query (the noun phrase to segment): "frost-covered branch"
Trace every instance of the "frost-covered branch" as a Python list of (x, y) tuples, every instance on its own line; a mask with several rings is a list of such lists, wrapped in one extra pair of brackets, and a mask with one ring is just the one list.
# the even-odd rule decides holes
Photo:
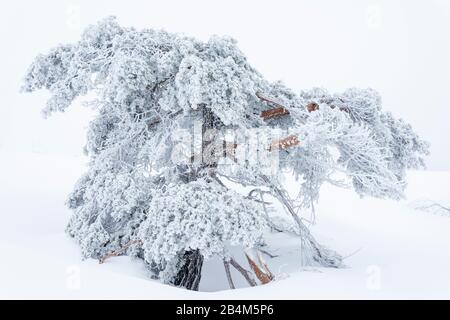
[[(326, 181), (342, 186), (344, 182), (334, 180), (335, 173), (344, 173), (358, 194), (383, 198), (401, 199), (406, 183), (405, 174), (407, 169), (423, 167), (429, 145), (417, 135), (409, 124), (383, 111), (379, 94), (371, 89), (351, 89), (335, 94), (317, 88), (296, 93), (281, 83), (268, 81), (251, 66), (232, 38), (214, 37), (205, 42), (160, 30), (140, 30), (120, 26), (114, 17), (110, 17), (88, 27), (77, 42), (59, 46), (35, 58), (25, 75), (22, 91), (30, 92), (45, 88), (51, 94), (43, 113), (47, 116), (57, 112), (64, 112), (79, 96), (96, 96), (90, 103), (98, 114), (89, 125), (85, 150), (89, 158), (89, 170), (78, 181), (68, 199), (68, 205), (73, 211), (66, 231), (80, 244), (83, 256), (104, 261), (107, 257), (128, 254), (144, 260), (152, 275), (164, 282), (194, 290), (198, 289), (203, 261), (212, 257), (227, 258), (230, 244), (252, 249), (260, 244), (267, 228), (298, 234), (305, 263), (333, 267), (341, 266), (340, 256), (318, 244), (299, 215), (300, 210), (314, 210), (314, 203), (318, 201), (321, 187)], [(266, 191), (281, 203), (295, 223), (291, 229), (278, 226), (269, 215), (267, 205), (262, 196)], [(292, 172), (297, 181), (298, 197), (292, 201), (281, 182), (280, 172)], [(218, 177), (226, 177), (229, 181), (258, 190), (247, 196), (226, 187)], [(253, 286), (257, 284), (247, 271), (230, 259), (230, 264), (241, 272)], [(140, 245), (132, 245), (132, 239), (141, 239)]]

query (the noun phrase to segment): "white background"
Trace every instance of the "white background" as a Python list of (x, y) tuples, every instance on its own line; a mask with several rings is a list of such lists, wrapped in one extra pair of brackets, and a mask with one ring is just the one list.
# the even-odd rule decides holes
[[(260, 299), (297, 298), (372, 298), (449, 298), (450, 273), (449, 238), (450, 221), (448, 212), (440, 213), (416, 210), (414, 203), (423, 199), (438, 202), (450, 207), (450, 143), (447, 137), (449, 128), (450, 74), (450, 0), (408, 1), (345, 0), (275, 1), (224, 0), (220, 1), (113, 1), (11, 0), (0, 2), (0, 252), (0, 298), (204, 298)], [(76, 105), (63, 114), (56, 114), (45, 121), (40, 114), (49, 93), (19, 94), (21, 79), (35, 56), (58, 44), (77, 41), (83, 28), (109, 15), (116, 15), (121, 24), (141, 28), (163, 28), (206, 40), (211, 34), (230, 35), (237, 39), (242, 50), (257, 69), (270, 80), (282, 80), (295, 91), (321, 85), (333, 91), (341, 91), (348, 87), (372, 87), (382, 93), (385, 108), (411, 122), (420, 134), (432, 143), (432, 156), (427, 160), (430, 170), (445, 170), (449, 172), (409, 172), (406, 199), (400, 202), (374, 199), (361, 199), (349, 190), (325, 186), (316, 209), (318, 224), (310, 229), (320, 242), (346, 257), (344, 269), (306, 270), (300, 268), (297, 241), (276, 234), (271, 238), (270, 249), (281, 257), (268, 262), (278, 281), (269, 285), (231, 291), (194, 293), (163, 285), (148, 279), (143, 263), (123, 257), (114, 258), (103, 265), (92, 259), (81, 261), (78, 245), (63, 232), (71, 212), (64, 205), (64, 200), (83, 170), (86, 159), (81, 157), (86, 127), (94, 112)], [(228, 287), (220, 258), (205, 264), (200, 290), (213, 291)], [(289, 188), (293, 192), (296, 188), (293, 182)]]
[(418, 1), (379, 1), (375, 0), (245, 1), (241, 0), (213, 1), (110, 1), (60, 1), (49, 0), (31, 1), (2, 1), (0, 9), (1, 56), (0, 75), (1, 94), (0, 115), (0, 152), (32, 152), (52, 154), (80, 155), (85, 136), (85, 129), (92, 112), (82, 108), (72, 108), (67, 114), (57, 115), (48, 120), (42, 119), (40, 112), (48, 95), (44, 93), (24, 95), (18, 93), (21, 79), (34, 56), (58, 44), (76, 41), (85, 26), (109, 15), (116, 15), (122, 25), (140, 28), (163, 28), (169, 31), (180, 32), (206, 40), (211, 34), (230, 35), (237, 39), (240, 47), (255, 67), (270, 80), (282, 80), (295, 91), (321, 85), (332, 91), (341, 91), (348, 87), (372, 87), (382, 93), (385, 109), (410, 121), (420, 134), (432, 143), (432, 154), (428, 160), (428, 168), (434, 170), (450, 170), (448, 129), (450, 116), (450, 47), (449, 42), (450, 20), (450, 0)]

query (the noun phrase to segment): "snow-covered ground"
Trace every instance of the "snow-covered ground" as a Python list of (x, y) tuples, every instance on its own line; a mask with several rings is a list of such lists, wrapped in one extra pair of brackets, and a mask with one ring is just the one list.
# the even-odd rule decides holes
[[(41, 154), (0, 154), (0, 298), (57, 298), (186, 299), (264, 299), (369, 298), (450, 298), (450, 215), (415, 210), (411, 204), (424, 199), (430, 199), (448, 206), (450, 202), (450, 172), (410, 172), (407, 199), (397, 202), (372, 199), (361, 199), (351, 191), (325, 186), (317, 209), (317, 224), (311, 229), (320, 242), (346, 256), (346, 269), (301, 268), (298, 240), (282, 234), (271, 234), (268, 250), (280, 256), (266, 261), (279, 280), (271, 284), (257, 287), (228, 290), (223, 266), (218, 259), (206, 262), (200, 289), (204, 292), (192, 292), (164, 285), (149, 279), (142, 264), (127, 257), (112, 258), (102, 265), (93, 260), (81, 261), (78, 245), (63, 232), (71, 211), (64, 206), (66, 196), (84, 169), (84, 157), (58, 157)], [(237, 286), (246, 286), (239, 273), (232, 273)], [(235, 257), (245, 263), (238, 249)]]

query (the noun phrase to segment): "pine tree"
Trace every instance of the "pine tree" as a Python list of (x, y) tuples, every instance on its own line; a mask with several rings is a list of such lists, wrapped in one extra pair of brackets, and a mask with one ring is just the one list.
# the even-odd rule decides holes
[[(139, 30), (121, 27), (112, 17), (87, 28), (78, 43), (58, 46), (45, 55), (39, 55), (31, 65), (24, 80), (23, 90), (29, 92), (44, 88), (52, 93), (43, 114), (48, 115), (66, 110), (77, 97), (94, 91), (96, 97), (91, 103), (99, 112), (90, 124), (85, 152), (90, 157), (89, 170), (78, 182), (68, 200), (68, 206), (74, 211), (66, 231), (80, 243), (83, 256), (102, 260), (112, 253), (123, 253), (143, 259), (154, 277), (164, 282), (194, 290), (198, 289), (203, 261), (214, 256), (223, 258), (226, 266), (238, 266), (226, 249), (231, 245), (239, 245), (245, 248), (259, 248), (264, 242), (265, 231), (290, 232), (299, 236), (304, 263), (329, 267), (341, 267), (342, 261), (338, 254), (320, 245), (312, 236), (298, 212), (313, 209), (323, 182), (341, 185), (347, 181), (336, 180), (336, 173), (345, 173), (357, 193), (376, 197), (399, 199), (405, 187), (405, 170), (424, 166), (422, 156), (428, 153), (428, 144), (420, 139), (408, 124), (381, 110), (381, 97), (373, 90), (350, 89), (341, 94), (331, 94), (321, 88), (295, 94), (281, 83), (269, 83), (251, 66), (232, 38), (214, 37), (204, 43), (188, 37), (157, 30)], [(300, 198), (292, 201), (280, 178), (280, 172), (290, 171), (297, 177)], [(268, 196), (278, 200), (290, 215), (292, 224), (272, 217), (266, 200)], [(249, 194), (243, 194), (230, 188), (231, 183), (251, 187)]]

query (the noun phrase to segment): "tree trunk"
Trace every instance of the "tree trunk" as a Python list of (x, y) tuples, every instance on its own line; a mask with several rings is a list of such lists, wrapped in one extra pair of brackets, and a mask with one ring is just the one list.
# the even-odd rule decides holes
[(174, 286), (183, 287), (190, 290), (198, 291), (199, 285), (201, 278), (201, 273), (203, 262), (203, 257), (197, 249), (193, 251), (186, 251), (183, 256), (180, 260), (180, 267), (178, 270), (178, 272), (173, 281)]
[[(203, 257), (198, 250), (185, 251), (179, 262), (178, 272), (174, 278), (173, 283), (176, 286), (183, 287), (190, 290), (198, 291), (198, 289), (201, 277), (201, 272), (204, 258)], [(185, 173), (183, 173), (183, 180), (187, 183), (196, 180), (200, 172), (206, 169), (212, 171), (217, 167), (217, 163), (213, 162), (205, 161), (207, 157), (203, 153), (206, 148), (211, 142), (211, 136), (212, 132), (209, 130), (216, 129), (221, 125), (220, 120), (205, 106), (203, 106), (202, 114), (202, 162), (199, 168), (195, 168), (194, 166), (188, 166)]]

